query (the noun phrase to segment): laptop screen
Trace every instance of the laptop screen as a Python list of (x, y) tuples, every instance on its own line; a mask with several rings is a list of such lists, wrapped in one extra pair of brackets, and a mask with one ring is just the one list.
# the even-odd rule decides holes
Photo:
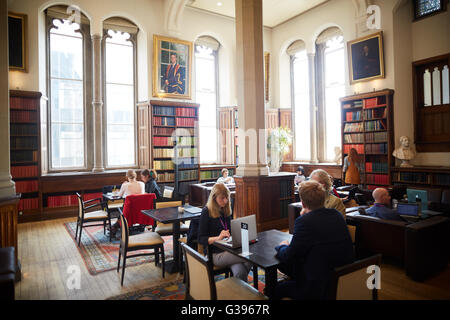
[(419, 212), (419, 208), (417, 204), (410, 204), (402, 203), (398, 203), (397, 208), (397, 213), (400, 215), (417, 216)]

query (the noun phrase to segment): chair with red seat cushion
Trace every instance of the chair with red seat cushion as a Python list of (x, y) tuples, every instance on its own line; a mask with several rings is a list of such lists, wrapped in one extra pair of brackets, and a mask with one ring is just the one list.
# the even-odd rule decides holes
[(154, 209), (154, 202), (157, 196), (153, 193), (149, 194), (128, 195), (125, 199), (123, 210), (123, 214), (127, 220), (129, 226), (136, 224), (145, 225), (149, 225), (153, 226), (154, 220), (140, 212), (143, 210), (147, 210)]

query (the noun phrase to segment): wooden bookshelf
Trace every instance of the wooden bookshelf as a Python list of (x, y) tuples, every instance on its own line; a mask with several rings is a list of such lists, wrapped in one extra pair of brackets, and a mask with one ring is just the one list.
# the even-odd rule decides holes
[(219, 111), (219, 120), (220, 142), (221, 149), (220, 152), (220, 162), (226, 164), (238, 164), (238, 109), (235, 105), (232, 107), (221, 107)]
[[(355, 148), (362, 157), (363, 161), (364, 171), (361, 175), (361, 178), (364, 188), (373, 189), (377, 187), (386, 187), (391, 185), (391, 168), (394, 163), (394, 158), (392, 154), (394, 146), (393, 132), (394, 134), (393, 113), (393, 99), (394, 91), (386, 89), (379, 91), (345, 97), (341, 98), (342, 148), (343, 159), (347, 156), (351, 148)], [(345, 176), (342, 181), (345, 182)]]
[(409, 186), (422, 187), (450, 189), (450, 167), (438, 166), (419, 166), (410, 168), (400, 167), (391, 167), (392, 179), (392, 184), (404, 184)]
[(146, 168), (154, 168), (158, 174), (158, 184), (173, 186), (180, 194), (188, 194), (188, 184), (199, 182), (199, 156), (198, 115), (199, 104), (170, 101), (151, 100), (151, 101), (137, 104), (138, 114), (138, 127), (139, 167), (143, 169)]
[(21, 195), (18, 205), (18, 210), (20, 219), (25, 216), (39, 214), (41, 210), (41, 201), (39, 193), (39, 178), (41, 173), (40, 154), (40, 103), (42, 95), (40, 92), (19, 91), (11, 90), (10, 93), (10, 151), (11, 175), (16, 185), (16, 192)]

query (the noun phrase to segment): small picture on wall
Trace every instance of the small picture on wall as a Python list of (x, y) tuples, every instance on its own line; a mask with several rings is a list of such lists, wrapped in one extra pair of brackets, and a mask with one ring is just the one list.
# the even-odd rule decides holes
[(153, 97), (170, 98), (191, 99), (191, 76), (192, 54), (192, 42), (191, 42), (154, 35), (153, 37), (154, 47), (153, 82)]
[(348, 42), (350, 77), (352, 83), (363, 81), (367, 81), (379, 78), (385, 78), (383, 49), (383, 34), (382, 31), (359, 39)]

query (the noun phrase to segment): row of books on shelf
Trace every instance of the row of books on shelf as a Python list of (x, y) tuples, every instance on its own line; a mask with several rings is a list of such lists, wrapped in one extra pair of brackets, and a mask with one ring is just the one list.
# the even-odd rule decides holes
[(156, 158), (173, 158), (174, 156), (174, 150), (173, 148), (167, 149), (169, 148), (161, 148), (157, 149), (153, 149), (153, 157)]
[(11, 137), (10, 144), (10, 148), (14, 149), (17, 148), (31, 148), (33, 149), (38, 148), (38, 144), (37, 137)]
[(158, 173), (158, 182), (170, 182), (175, 180), (175, 174), (170, 172), (164, 172), (162, 173)]
[(175, 167), (174, 162), (171, 160), (154, 160), (153, 163), (153, 168), (156, 170), (173, 170)]
[(39, 101), (35, 99), (24, 98), (18, 97), (10, 97), (10, 108), (13, 109), (33, 110), (37, 110), (39, 103)]
[(376, 184), (389, 185), (389, 176), (385, 174), (366, 174), (366, 183), (369, 184)]
[(181, 137), (176, 137), (177, 145), (180, 146), (193, 146), (197, 145), (197, 140), (199, 140), (195, 137), (192, 137), (185, 136)]
[(386, 142), (388, 139), (388, 132), (386, 131), (382, 132), (376, 132), (366, 133), (365, 136), (366, 143), (369, 142)]
[(380, 143), (376, 144), (366, 144), (365, 147), (365, 153), (368, 154), (386, 154), (388, 150), (387, 143)]
[(376, 120), (372, 121), (369, 121), (365, 122), (365, 130), (367, 131), (382, 130), (386, 130), (387, 126), (386, 125), (385, 120)]
[(353, 147), (359, 154), (364, 154), (364, 145), (362, 144), (345, 144), (344, 147), (344, 154), (349, 154), (350, 151)]
[(185, 127), (194, 127), (196, 119), (192, 118), (176, 118), (176, 126)]
[(361, 117), (361, 111), (357, 111), (355, 112), (346, 112), (346, 121), (353, 121), (362, 120)]
[(38, 180), (32, 180), (28, 181), (16, 181), (15, 184), (16, 192), (19, 193), (25, 193), (38, 192), (39, 188), (39, 184)]
[(387, 108), (378, 108), (376, 109), (364, 110), (364, 119), (368, 120), (373, 119), (382, 118), (386, 118)]
[(155, 116), (154, 118), (153, 116), (153, 125), (160, 126), (175, 126), (175, 118), (169, 117), (159, 117)]
[(179, 172), (178, 173), (178, 179), (179, 181), (184, 180), (198, 180), (198, 170), (184, 170)]
[(77, 206), (78, 204), (78, 197), (75, 195), (61, 195), (59, 196), (48, 196), (47, 199), (47, 207), (50, 208), (62, 207), (71, 206)]
[(381, 105), (385, 104), (384, 97), (375, 97), (373, 98), (364, 99), (363, 102), (363, 107), (366, 108), (375, 108)]
[(358, 133), (354, 134), (344, 134), (344, 143), (363, 143), (364, 138), (362, 133)]
[(28, 198), (24, 199), (20, 199), (18, 205), (18, 211), (29, 210), (35, 209), (39, 209), (39, 198)]
[(361, 123), (346, 123), (344, 127), (344, 132), (363, 132), (363, 122), (359, 122)]
[(38, 166), (34, 165), (32, 166), (11, 166), (11, 176), (14, 178), (36, 177), (38, 176)]
[(393, 178), (395, 181), (415, 183), (431, 183), (431, 175), (430, 175), (426, 173), (414, 172), (397, 172), (393, 174)]
[(28, 122), (33, 123), (37, 121), (37, 116), (38, 116), (37, 112), (29, 111), (23, 111), (11, 110), (10, 113), (10, 121), (13, 122)]
[(153, 127), (152, 129), (153, 135), (159, 135), (172, 136), (174, 131), (175, 131), (175, 128), (169, 128)]
[(15, 150), (11, 150), (10, 156), (12, 164), (14, 164), (14, 162), (33, 162), (38, 161), (38, 152), (36, 151)]
[(441, 185), (445, 185), (450, 186), (450, 174), (436, 174), (435, 177), (435, 183)]
[(195, 108), (175, 107), (157, 106), (153, 106), (153, 115), (170, 116), (191, 117), (196, 117), (196, 110)]
[(198, 148), (177, 148), (177, 156), (180, 157), (197, 157), (198, 154), (197, 149)]
[(366, 173), (388, 173), (388, 166), (387, 162), (367, 162), (366, 161), (365, 166)]
[(198, 169), (198, 163), (197, 158), (187, 158), (184, 160), (179, 162), (178, 167), (180, 169)]
[(11, 123), (10, 126), (10, 133), (12, 136), (17, 135), (37, 135), (37, 130), (38, 130), (37, 126), (35, 126), (27, 124), (17, 124)]
[(156, 146), (167, 146), (171, 147), (174, 145), (173, 138), (171, 137), (153, 137), (153, 145)]

